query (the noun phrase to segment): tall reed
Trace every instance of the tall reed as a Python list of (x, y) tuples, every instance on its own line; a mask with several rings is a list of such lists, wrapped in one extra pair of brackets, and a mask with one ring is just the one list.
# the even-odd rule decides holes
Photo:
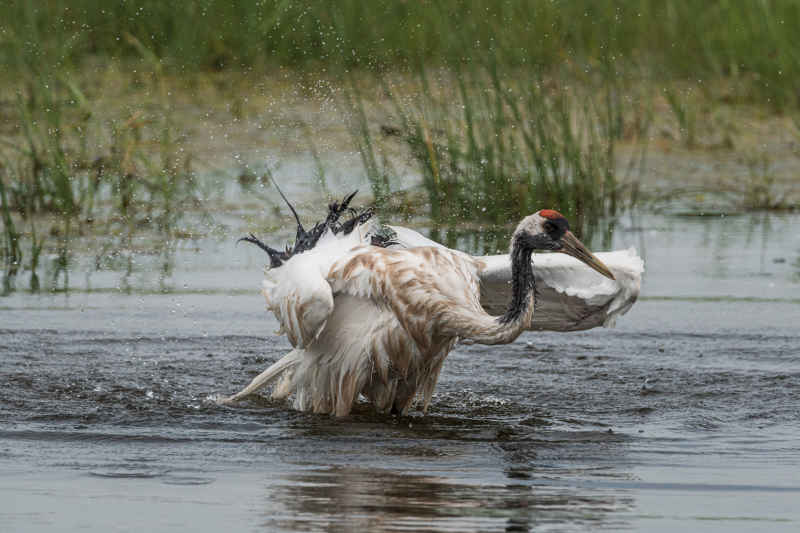
[(386, 90), (392, 95), (393, 111), (414, 160), (418, 163), (431, 217), (435, 223), (452, 224), (466, 221), (499, 225), (505, 225), (541, 208), (554, 208), (563, 212), (574, 223), (576, 234), (589, 235), (602, 217), (612, 216), (630, 200), (628, 184), (618, 178), (615, 146), (622, 134), (622, 101), (615, 93), (622, 90), (612, 78), (603, 78), (604, 84), (596, 91), (560, 86), (557, 82), (534, 76), (503, 77), (494, 62), (444, 75), (437, 87), (432, 86), (427, 72), (420, 72), (420, 85), (410, 98), (387, 85)]
[[(2, 252), (3, 264), (3, 283), (2, 294), (8, 294), (11, 290), (13, 285), (13, 281), (18, 271), (19, 266), (22, 260), (22, 252), (20, 244), (20, 236), (16, 229), (9, 205), (4, 182), (4, 176), (0, 174), (0, 215), (3, 223), (2, 246), (0, 250)], [(3, 169), (4, 168), (0, 167), (0, 173)]]
[(344, 103), (343, 107), (345, 111), (344, 115), (348, 125), (348, 129), (361, 159), (365, 173), (370, 184), (373, 199), (377, 207), (383, 207), (388, 200), (390, 193), (390, 182), (394, 174), (394, 169), (385, 154), (381, 152), (380, 147), (374, 140), (370, 131), (369, 124), (364, 108), (364, 101), (359, 91), (357, 83), (351, 78), (349, 90), (345, 91), (343, 97)]
[[(25, 84), (18, 94), (15, 117), (21, 127), (21, 136), (11, 141), (4, 140), (3, 228), (7, 242), (15, 242), (19, 253), (22, 239), (30, 244), (31, 289), (38, 289), (37, 269), (46, 234), (55, 237), (52, 244), (57, 255), (50, 287), (55, 289), (61, 279), (65, 288), (68, 284), (73, 239), (79, 234), (98, 232), (106, 238), (119, 239), (113, 247), (132, 251), (134, 234), (144, 229), (155, 229), (157, 246), (164, 259), (162, 271), (168, 278), (178, 225), (187, 210), (198, 208), (192, 158), (183, 151), (174, 130), (170, 98), (163, 83), (163, 75), (158, 58), (130, 36), (131, 43), (140, 47), (143, 58), (150, 65), (152, 90), (158, 97), (150, 112), (138, 108), (120, 118), (102, 119), (94, 117), (88, 98), (68, 72), (44, 73), (34, 64), (24, 72)], [(24, 240), (14, 225), (15, 219), (30, 228)], [(12, 257), (14, 249), (8, 247), (6, 257)], [(107, 251), (109, 247), (105, 242), (100, 249)]]

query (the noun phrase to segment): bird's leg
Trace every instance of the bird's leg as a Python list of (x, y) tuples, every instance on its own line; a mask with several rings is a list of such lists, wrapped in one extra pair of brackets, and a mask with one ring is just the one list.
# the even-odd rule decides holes
[(253, 394), (269, 383), (272, 371), (272, 367), (270, 367), (252, 380), (251, 383), (239, 392), (227, 398), (223, 399), (218, 402), (223, 405), (232, 405), (240, 401)]
[(223, 405), (231, 405), (240, 401), (253, 394), (281, 375), (285, 371), (291, 369), (299, 363), (303, 351), (293, 350), (280, 359), (252, 380), (250, 384), (234, 395), (217, 402)]

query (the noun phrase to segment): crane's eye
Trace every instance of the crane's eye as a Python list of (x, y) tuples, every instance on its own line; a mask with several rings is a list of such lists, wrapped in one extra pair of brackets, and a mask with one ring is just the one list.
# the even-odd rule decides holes
[(567, 221), (563, 218), (558, 218), (554, 219), (549, 219), (544, 222), (542, 227), (548, 236), (555, 241), (559, 240), (569, 228)]

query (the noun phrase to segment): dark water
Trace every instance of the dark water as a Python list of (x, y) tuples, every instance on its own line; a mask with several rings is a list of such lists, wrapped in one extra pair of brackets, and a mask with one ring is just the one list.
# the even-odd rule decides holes
[(616, 233), (614, 247), (634, 245), (646, 254), (647, 271), (642, 300), (612, 329), (569, 334), (527, 334), (510, 346), (457, 348), (448, 358), (429, 414), (402, 418), (374, 415), (366, 406), (344, 419), (298, 413), (267, 400), (237, 408), (217, 407), (214, 397), (236, 391), (289, 348), (257, 294), (262, 257), (226, 243), (179, 252), (170, 293), (153, 292), (145, 275), (129, 294), (118, 292), (119, 273), (108, 272), (77, 279), (93, 290), (42, 296), (16, 293), (0, 303), (0, 531), (88, 530), (303, 531), (510, 531), (628, 529), (648, 531), (798, 531), (800, 517), (800, 216), (726, 218), (648, 217), (626, 222)]

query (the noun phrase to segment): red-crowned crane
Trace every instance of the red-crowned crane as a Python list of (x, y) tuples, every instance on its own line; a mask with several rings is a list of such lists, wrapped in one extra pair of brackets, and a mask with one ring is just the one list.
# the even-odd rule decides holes
[[(346, 416), (361, 394), (380, 411), (406, 414), (417, 396), (421, 396), (423, 411), (427, 410), (444, 360), (456, 343), (510, 344), (526, 329), (577, 330), (608, 324), (631, 307), (638, 294), (643, 264), (633, 250), (594, 255), (570, 232), (567, 220), (557, 211), (544, 209), (522, 219), (511, 238), (509, 255), (476, 257), (444, 247), (407, 228), (381, 227), (371, 221), (372, 210), (348, 209), (355, 192), (339, 203), (330, 204), (327, 218), (306, 232), (290, 203), (298, 225), (295, 245), (282, 252), (269, 247), (252, 235), (242, 240), (256, 244), (269, 254), (270, 266), (266, 271), (262, 294), (294, 349), (258, 376), (242, 391), (222, 401), (227, 404), (238, 402), (277, 379), (271, 397), (281, 399), (293, 395), (295, 409)], [(557, 254), (532, 254), (536, 251), (561, 252), (576, 259)], [(342, 222), (345, 212), (351, 217)]]

